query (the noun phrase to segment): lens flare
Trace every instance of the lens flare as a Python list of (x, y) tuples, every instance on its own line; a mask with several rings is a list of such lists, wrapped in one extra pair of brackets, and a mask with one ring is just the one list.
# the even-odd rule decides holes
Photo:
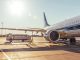
[(22, 1), (16, 0), (11, 0), (13, 1), (9, 1), (8, 4), (8, 10), (10, 14), (10, 15), (21, 16), (23, 14), (24, 10), (24, 3)]

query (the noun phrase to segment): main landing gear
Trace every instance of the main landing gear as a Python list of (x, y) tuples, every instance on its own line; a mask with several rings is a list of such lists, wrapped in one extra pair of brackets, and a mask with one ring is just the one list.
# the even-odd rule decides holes
[(70, 38), (69, 43), (70, 41), (70, 45), (76, 45), (76, 39), (74, 38)]

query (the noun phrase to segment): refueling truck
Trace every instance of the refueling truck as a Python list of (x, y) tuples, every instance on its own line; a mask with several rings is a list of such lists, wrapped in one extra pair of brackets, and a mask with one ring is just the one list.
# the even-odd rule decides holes
[(11, 43), (12, 41), (17, 40), (21, 40), (21, 42), (30, 41), (31, 41), (31, 36), (26, 34), (12, 34), (10, 33), (6, 35), (6, 40)]

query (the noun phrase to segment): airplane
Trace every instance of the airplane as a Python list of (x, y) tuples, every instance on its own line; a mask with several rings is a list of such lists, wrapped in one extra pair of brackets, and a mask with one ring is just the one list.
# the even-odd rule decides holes
[(27, 32), (25, 31), (30, 31), (34, 32), (32, 31), (39, 32), (43, 32), (44, 35), (42, 35), (46, 38), (45, 39), (51, 42), (57, 41), (57, 40), (61, 39), (65, 40), (69, 39), (70, 43), (72, 44), (76, 44), (76, 38), (74, 37), (80, 37), (80, 16), (72, 17), (74, 18), (67, 19), (61, 22), (51, 26), (51, 25), (48, 24), (46, 17), (45, 12), (43, 12), (44, 18), (44, 28), (34, 28), (24, 29), (10, 28), (0, 28), (1, 29), (14, 30), (18, 30)]
[(61, 39), (65, 40), (69, 39), (69, 41), (71, 45), (75, 45), (76, 43), (76, 38), (74, 37), (80, 37), (80, 16), (78, 16), (68, 19), (65, 20), (52, 26), (49, 25), (46, 19), (45, 14), (44, 12), (44, 17), (45, 21), (44, 19), (45, 23), (46, 24), (44, 25), (49, 27), (45, 30), (47, 30), (44, 37), (48, 40), (52, 42), (59, 40), (57, 39)]

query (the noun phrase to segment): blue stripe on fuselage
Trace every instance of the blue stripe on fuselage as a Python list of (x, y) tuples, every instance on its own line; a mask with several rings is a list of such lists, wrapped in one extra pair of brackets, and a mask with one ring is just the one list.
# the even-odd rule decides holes
[(76, 25), (71, 25), (69, 26), (56, 29), (57, 30), (64, 30), (62, 29), (67, 30), (73, 30), (80, 29), (80, 24), (74, 24)]

